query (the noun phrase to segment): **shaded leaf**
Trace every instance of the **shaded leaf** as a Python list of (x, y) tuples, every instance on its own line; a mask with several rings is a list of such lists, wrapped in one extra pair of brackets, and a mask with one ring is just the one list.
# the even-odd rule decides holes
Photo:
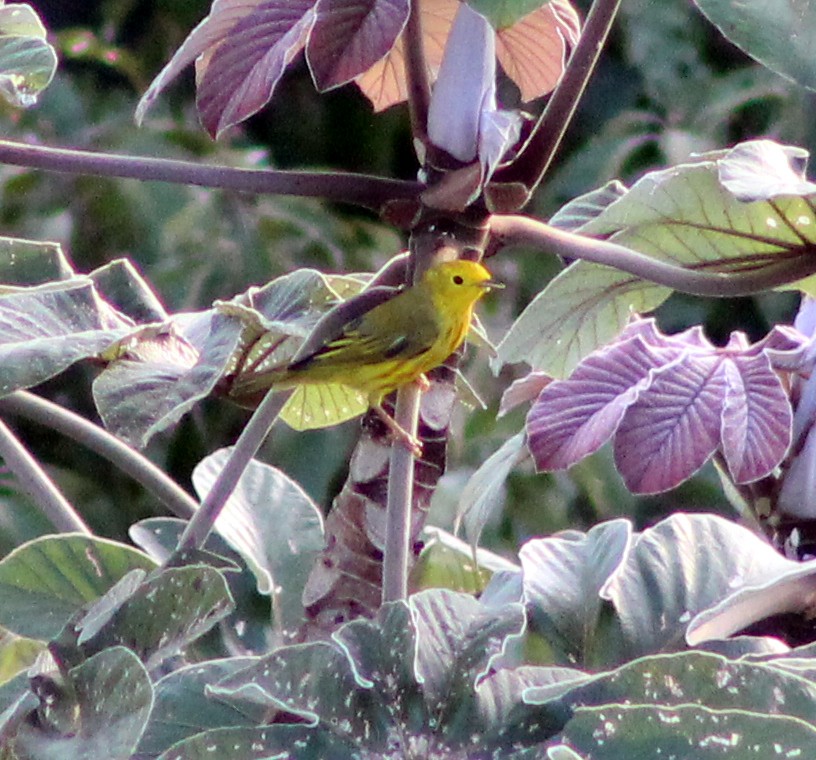
[(624, 564), (600, 592), (614, 605), (621, 628), (621, 642), (626, 656), (682, 649), (685, 645), (686, 631), (695, 615), (717, 604), (743, 586), (751, 586), (789, 571), (792, 562), (783, 558), (768, 544), (749, 530), (717, 516), (678, 513), (638, 535)]
[(133, 569), (151, 570), (156, 566), (147, 556), (123, 544), (76, 535), (43, 537), (22, 545), (0, 561), (0, 624), (17, 634), (37, 639), (50, 639), (56, 636), (71, 616), (87, 603), (96, 600)]
[(518, 433), (507, 440), (500, 448), (484, 461), (477, 471), (471, 476), (463, 490), (457, 507), (456, 522), (464, 524), (466, 536), (473, 547), (477, 545), (484, 527), (489, 523), (503, 506), (504, 488), (506, 480), (513, 468), (527, 458), (526, 439), (524, 433)]
[(138, 448), (145, 447), (152, 436), (174, 424), (200, 400), (210, 393), (229, 365), (238, 344), (242, 328), (239, 321), (210, 310), (183, 322), (181, 334), (172, 327), (144, 333), (127, 348), (125, 355), (108, 366), (93, 382), (93, 395), (100, 415), (106, 427), (126, 442)]
[(270, 725), (256, 728), (219, 728), (198, 734), (175, 745), (159, 756), (158, 760), (209, 760), (214, 757), (222, 757), (234, 760), (267, 760), (271, 758), (291, 760), (313, 760), (318, 757), (334, 760), (356, 760), (360, 753), (349, 741), (335, 735), (321, 727), (315, 728), (297, 725)]
[(154, 756), (159, 754), (175, 743), (214, 727), (253, 726), (262, 720), (263, 716), (242, 711), (207, 694), (207, 686), (250, 665), (256, 658), (246, 657), (233, 657), (199, 663), (180, 668), (160, 679), (155, 686), (155, 705), (139, 747), (139, 752)]
[(59, 244), (4, 237), (0, 237), (0, 294), (7, 291), (5, 285), (18, 286), (32, 286), (58, 280), (68, 280), (76, 275)]
[[(276, 629), (283, 638), (293, 635), (303, 621), (302, 593), (315, 559), (324, 546), (322, 513), (304, 491), (282, 471), (254, 460), (249, 464), (215, 523), (216, 529), (242, 557), (255, 575), (259, 593), (271, 596)], [(230, 455), (231, 448), (217, 450), (197, 465), (193, 474), (193, 482), (201, 500), (205, 498)]]
[[(103, 757), (113, 760), (129, 760), (142, 734), (153, 704), (153, 690), (148, 673), (134, 654), (124, 647), (113, 647), (97, 654), (68, 672), (71, 690), (61, 692), (56, 702), (68, 702), (73, 704), (61, 705), (63, 712), (71, 714), (75, 724), (63, 733), (55, 731), (54, 727), (23, 723), (13, 742), (14, 750), (26, 757), (59, 758), (63, 760), (84, 760), (88, 758)], [(53, 701), (47, 706), (53, 711), (61, 706)]]
[(4, 395), (16, 390), (32, 386), (58, 374), (78, 360), (97, 356), (111, 344), (133, 331), (133, 327), (128, 321), (118, 315), (100, 299), (91, 282), (84, 277), (23, 290), (0, 296), (0, 394)]
[(126, 259), (117, 259), (93, 271), (89, 276), (99, 292), (107, 302), (113, 305), (122, 313), (137, 323), (162, 322), (169, 318), (166, 311), (148, 283), (144, 280), (130, 260)]
[(391, 49), (407, 21), (410, 6), (408, 0), (356, 0), (352, 3), (345, 0), (316, 0), (314, 24), (307, 43), (306, 55), (317, 89), (323, 91), (339, 86), (361, 75)]
[(599, 632), (602, 603), (601, 592), (620, 571), (629, 554), (632, 542), (631, 523), (621, 519), (599, 524), (586, 534), (570, 531), (547, 538), (529, 541), (521, 548), (520, 557), (522, 566), (524, 597), (532, 630), (541, 633), (555, 651), (561, 663), (589, 663), (607, 661), (606, 642)]
[(591, 708), (579, 708), (556, 741), (566, 740), (577, 751), (591, 757), (601, 748), (606, 757), (633, 760), (648, 760), (663, 755), (685, 760), (704, 760), (726, 758), (740, 760), (754, 756), (789, 756), (805, 755), (816, 741), (816, 727), (796, 719), (743, 710), (720, 711), (700, 706), (680, 706), (676, 707), (610, 704)]
[[(165, 659), (178, 653), (190, 642), (201, 636), (231, 611), (233, 603), (223, 575), (213, 568), (199, 565), (190, 567), (163, 569), (150, 576), (121, 601), (117, 609), (81, 643), (86, 652), (98, 651), (123, 644), (133, 651), (152, 669)], [(97, 613), (92, 607), (89, 614), (93, 616)]]
[(727, 0), (693, 0), (706, 16), (726, 37), (749, 55), (780, 75), (812, 90), (816, 88), (816, 66), (813, 59), (812, 51), (816, 42), (816, 11), (810, 3), (799, 0), (788, 2), (777, 1), (740, 6), (738, 13)]

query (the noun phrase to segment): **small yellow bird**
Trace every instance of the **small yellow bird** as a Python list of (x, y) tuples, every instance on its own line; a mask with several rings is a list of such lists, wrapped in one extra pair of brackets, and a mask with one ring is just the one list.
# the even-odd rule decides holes
[(470, 327), (474, 305), (491, 287), (501, 287), (482, 264), (466, 260), (437, 263), (427, 270), (416, 284), (398, 292), (377, 288), (364, 292), (361, 298), (340, 304), (322, 318), (290, 363), (242, 376), (239, 372), (229, 392), (237, 402), (255, 401), (271, 387), (282, 389), (308, 384), (341, 384), (365, 394), (369, 404), (396, 437), (416, 453), (421, 450), (418, 442), (382, 409), (382, 398), (403, 385), (422, 379), (425, 373), (439, 365), (458, 348), (465, 338)]

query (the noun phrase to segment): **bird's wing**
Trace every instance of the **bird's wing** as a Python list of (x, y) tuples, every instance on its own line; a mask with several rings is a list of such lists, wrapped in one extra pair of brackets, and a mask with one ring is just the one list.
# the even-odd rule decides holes
[[(409, 358), (423, 353), (429, 349), (438, 336), (438, 329), (432, 307), (424, 301), (400, 298), (398, 294), (358, 313), (339, 327), (331, 338), (326, 338), (308, 354), (296, 356), (288, 369), (296, 371), (318, 363), (353, 366), (380, 362), (386, 359)], [(385, 324), (389, 329), (382, 329)]]

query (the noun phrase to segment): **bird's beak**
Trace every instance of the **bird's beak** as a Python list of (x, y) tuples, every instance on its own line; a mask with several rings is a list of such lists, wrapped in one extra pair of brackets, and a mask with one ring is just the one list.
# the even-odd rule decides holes
[(502, 289), (506, 286), (504, 283), (497, 280), (492, 279), (488, 279), (483, 281), (478, 284), (486, 290), (498, 289)]

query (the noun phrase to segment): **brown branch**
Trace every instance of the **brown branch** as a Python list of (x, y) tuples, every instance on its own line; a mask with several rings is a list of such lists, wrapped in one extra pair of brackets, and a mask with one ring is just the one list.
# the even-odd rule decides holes
[(734, 297), (752, 294), (797, 281), (816, 272), (816, 257), (805, 253), (779, 255), (779, 260), (755, 269), (728, 273), (696, 270), (666, 263), (617, 244), (564, 231), (525, 216), (496, 215), (491, 218), (490, 228), (493, 239), (490, 246), (520, 244), (531, 245), (550, 253), (572, 259), (581, 259), (627, 272), (639, 278), (683, 292), (701, 296)]
[(259, 170), (217, 166), (208, 166), (186, 161), (102, 153), (38, 146), (0, 140), (0, 163), (15, 165), (63, 173), (130, 178), (146, 181), (158, 181), (240, 191), (261, 194), (274, 194), (312, 197), (358, 205), (377, 211), (390, 200), (416, 199), (425, 186), (418, 182), (398, 180), (351, 173)]
[(595, 0), (589, 13), (578, 44), (570, 57), (565, 72), (533, 130), (527, 142), (511, 165), (496, 172), (492, 180), (494, 184), (519, 183), (528, 189), (527, 199), (543, 179), (557, 151), (582, 95), (593, 72), (622, 0)]

